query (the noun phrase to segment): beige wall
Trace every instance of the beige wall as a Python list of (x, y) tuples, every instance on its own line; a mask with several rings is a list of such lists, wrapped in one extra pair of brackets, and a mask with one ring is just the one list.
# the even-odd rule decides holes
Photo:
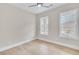
[[(35, 32), (35, 20), (36, 18), (36, 38), (41, 38), (50, 40), (52, 42), (57, 42), (67, 44), (74, 47), (79, 47), (79, 40), (74, 40), (64, 39), (60, 39), (58, 38), (59, 30), (59, 14), (62, 12), (67, 11), (73, 9), (79, 8), (79, 4), (68, 4), (61, 6), (61, 7), (50, 10), (43, 13), (37, 14), (35, 18), (35, 16), (35, 15), (28, 12), (15, 7), (8, 4), (0, 4), (0, 48), (2, 48), (6, 47), (10, 45), (16, 44), (20, 42), (24, 41), (28, 40), (26, 41), (33, 39)], [(43, 16), (49, 16), (49, 34), (48, 36), (42, 35), (40, 35), (39, 30), (40, 32), (39, 23), (39, 18)]]
[[(36, 38), (41, 38), (45, 40), (47, 39), (48, 40), (53, 42), (57, 42), (63, 44), (65, 44), (69, 46), (73, 46), (73, 47), (79, 46), (79, 40), (65, 39), (61, 39), (57, 36), (59, 36), (59, 15), (62, 11), (63, 12), (74, 9), (78, 9), (79, 8), (79, 4), (66, 4), (64, 5), (59, 7), (45, 12), (43, 13), (37, 14), (37, 18), (36, 20), (37, 26), (36, 27), (37, 31), (36, 29), (37, 34), (36, 32)], [(41, 36), (39, 32), (40, 30), (39, 26), (40, 27), (39, 21), (40, 17), (44, 17), (42, 16), (48, 16), (49, 18), (49, 35), (48, 36), (42, 35)], [(79, 48), (79, 47), (78, 47), (78, 48)]]
[(28, 12), (15, 7), (8, 4), (0, 4), (0, 48), (3, 48), (9, 46), (7, 45), (17, 44), (15, 43), (20, 42), (33, 39), (35, 32), (35, 15)]

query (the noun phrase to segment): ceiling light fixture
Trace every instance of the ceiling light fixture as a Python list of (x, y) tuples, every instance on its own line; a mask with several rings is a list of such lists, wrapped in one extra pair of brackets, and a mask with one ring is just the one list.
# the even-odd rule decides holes
[(49, 6), (43, 5), (46, 3), (37, 3), (28, 7), (43, 7), (48, 8), (54, 5), (52, 4), (47, 5)]
[(41, 4), (39, 4), (38, 7), (41, 7)]

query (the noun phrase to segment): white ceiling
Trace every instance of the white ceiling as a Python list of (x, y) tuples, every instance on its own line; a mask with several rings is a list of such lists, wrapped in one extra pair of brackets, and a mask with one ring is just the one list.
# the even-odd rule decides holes
[[(10, 4), (12, 5), (22, 9), (26, 10), (35, 14), (40, 13), (41, 13), (50, 9), (52, 9), (58, 7), (62, 5), (64, 5), (64, 3), (51, 3), (54, 5), (48, 8), (42, 7), (27, 7), (33, 5), (36, 3), (12, 3), (14, 4)], [(51, 4), (49, 3), (45, 3), (45, 5)]]

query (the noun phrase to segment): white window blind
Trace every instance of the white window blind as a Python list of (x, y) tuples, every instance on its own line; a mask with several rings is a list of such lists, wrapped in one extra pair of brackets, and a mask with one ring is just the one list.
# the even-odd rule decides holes
[(48, 35), (48, 16), (46, 16), (41, 18), (40, 19), (40, 34)]
[(78, 20), (77, 15), (78, 17), (78, 12), (77, 11), (79, 10), (69, 10), (71, 11), (67, 11), (60, 14), (60, 36), (61, 36), (69, 38), (78, 39), (78, 33), (77, 35), (78, 30), (78, 26), (77, 28), (78, 25), (77, 22)]

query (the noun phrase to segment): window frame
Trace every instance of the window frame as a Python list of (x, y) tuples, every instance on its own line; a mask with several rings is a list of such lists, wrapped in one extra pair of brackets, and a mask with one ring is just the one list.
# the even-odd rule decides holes
[(48, 35), (48, 16), (43, 16), (45, 17), (41, 17), (40, 20), (40, 34), (44, 35)]

